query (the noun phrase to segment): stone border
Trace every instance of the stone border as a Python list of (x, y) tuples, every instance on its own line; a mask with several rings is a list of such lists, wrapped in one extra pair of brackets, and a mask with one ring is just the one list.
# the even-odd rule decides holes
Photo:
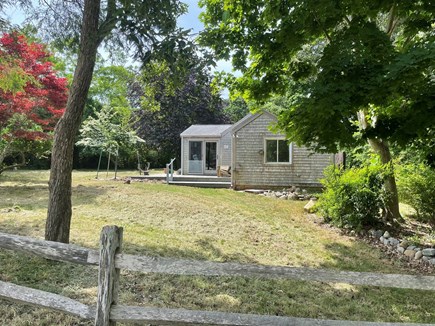
[(402, 240), (392, 237), (388, 231), (377, 230), (371, 229), (368, 233), (370, 237), (399, 254), (406, 256), (410, 260), (425, 262), (435, 266), (435, 248), (421, 248), (410, 244), (406, 239), (402, 239)]

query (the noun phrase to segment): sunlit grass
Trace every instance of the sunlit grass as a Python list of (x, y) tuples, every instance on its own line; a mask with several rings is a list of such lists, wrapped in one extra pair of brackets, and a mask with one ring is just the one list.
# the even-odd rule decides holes
[[(124, 227), (123, 251), (130, 253), (218, 261), (231, 261), (275, 265), (320, 267), (344, 270), (408, 273), (403, 267), (392, 263), (379, 251), (351, 238), (339, 234), (336, 230), (313, 223), (303, 213), (303, 202), (282, 201), (223, 189), (205, 189), (170, 186), (165, 184), (134, 182), (128, 185), (121, 181), (95, 180), (95, 172), (74, 172), (73, 177), (73, 216), (70, 242), (83, 246), (97, 248), (100, 229), (107, 224)], [(311, 282), (266, 280), (238, 278), (184, 277), (138, 274), (123, 271), (121, 279), (121, 304), (173, 307), (320, 318), (383, 321), (435, 322), (433, 292), (373, 288)], [(52, 262), (3, 250), (0, 253), (0, 279), (66, 295), (87, 303), (95, 302), (97, 278), (95, 268)], [(43, 238), (48, 194), (48, 171), (19, 171), (6, 173), (0, 177), (0, 231)], [(10, 314), (10, 303), (3, 301), (0, 307), (0, 323), (11, 325), (28, 325), (27, 320), (32, 316), (37, 324), (50, 325), (50, 315), (55, 324), (76, 325), (78, 319), (19, 305), (14, 307), (16, 313)], [(119, 172), (121, 178), (138, 172)]]

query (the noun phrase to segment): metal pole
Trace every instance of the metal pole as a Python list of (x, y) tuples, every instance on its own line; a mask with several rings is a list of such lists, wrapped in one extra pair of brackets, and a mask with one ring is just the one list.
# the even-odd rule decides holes
[(115, 174), (114, 178), (116, 181), (117, 177), (117, 168), (118, 156), (119, 152), (117, 148), (117, 150), (115, 162)]
[(101, 150), (100, 153), (99, 160), (98, 164), (97, 171), (96, 179), (98, 179), (98, 177), (100, 166), (102, 155), (103, 150)]
[(106, 176), (106, 180), (108, 177), (109, 170), (110, 164), (110, 160), (111, 154), (109, 151), (108, 160), (107, 167)]

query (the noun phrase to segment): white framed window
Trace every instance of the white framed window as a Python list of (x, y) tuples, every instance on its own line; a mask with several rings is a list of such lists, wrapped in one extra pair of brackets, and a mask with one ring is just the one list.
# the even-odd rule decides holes
[(264, 142), (264, 159), (265, 163), (275, 163), (292, 164), (292, 143), (288, 144), (286, 139), (279, 138), (266, 138)]

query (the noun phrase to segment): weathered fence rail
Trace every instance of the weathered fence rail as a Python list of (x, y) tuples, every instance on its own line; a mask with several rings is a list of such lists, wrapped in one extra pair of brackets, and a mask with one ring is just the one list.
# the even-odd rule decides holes
[(427, 276), (352, 272), (322, 269), (287, 267), (232, 263), (222, 263), (130, 255), (121, 253), (122, 239), (122, 229), (115, 226), (108, 226), (103, 228), (100, 239), (100, 250), (98, 251), (71, 245), (34, 239), (29, 237), (0, 233), (0, 248), (8, 249), (38, 256), (53, 260), (89, 265), (99, 265), (99, 271), (97, 307), (92, 307), (59, 295), (0, 281), (0, 297), (20, 302), (61, 311), (86, 319), (95, 319), (95, 325), (114, 325), (116, 321), (152, 322), (162, 325), (230, 325), (234, 326), (249, 325), (326, 325), (330, 326), (341, 325), (380, 325), (384, 326), (395, 325), (405, 326), (425, 324), (385, 323), (361, 322), (270, 316), (176, 309), (122, 306), (117, 304), (120, 269), (149, 273), (157, 273), (179, 275), (224, 276), (260, 277), (274, 279), (279, 278), (373, 286), (426, 290), (435, 291), (435, 276)]

